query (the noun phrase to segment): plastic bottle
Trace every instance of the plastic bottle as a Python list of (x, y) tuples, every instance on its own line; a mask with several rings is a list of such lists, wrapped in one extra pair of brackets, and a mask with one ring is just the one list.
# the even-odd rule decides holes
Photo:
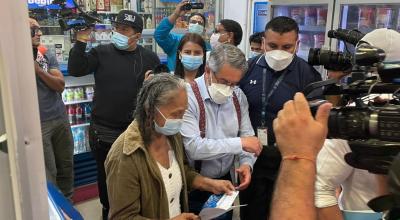
[(73, 128), (72, 130), (74, 145), (74, 154), (78, 154), (79, 152), (79, 148), (78, 137), (77, 128)]
[(85, 134), (84, 136), (83, 128), (82, 127), (78, 127), (77, 130), (77, 144), (78, 152), (81, 153), (85, 151), (84, 148), (85, 150)]
[(85, 119), (86, 123), (90, 123), (91, 117), (91, 108), (90, 104), (85, 104), (84, 109)]
[(93, 98), (94, 90), (92, 86), (87, 86), (85, 90), (86, 96), (86, 97), (88, 100), (92, 100)]
[(149, 29), (153, 28), (152, 23), (152, 18), (151, 20), (150, 15), (146, 20), (146, 28)]
[(83, 111), (82, 107), (78, 104), (76, 107), (75, 112), (76, 120), (76, 124), (80, 124), (83, 123)]
[(75, 124), (75, 110), (74, 106), (70, 105), (69, 107), (68, 105), (68, 116), (69, 122), (71, 125)]
[(89, 138), (89, 134), (88, 127), (85, 127), (85, 131), (84, 129), (85, 133), (85, 152), (89, 152), (90, 151)]

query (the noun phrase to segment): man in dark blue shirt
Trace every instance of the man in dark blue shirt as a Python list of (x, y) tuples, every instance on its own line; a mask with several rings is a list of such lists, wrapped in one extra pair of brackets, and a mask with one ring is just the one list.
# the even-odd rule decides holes
[(292, 99), (296, 92), (302, 92), (307, 85), (313, 82), (321, 80), (321, 75), (311, 66), (302, 59), (295, 55), (298, 44), (298, 35), (299, 29), (297, 24), (293, 19), (281, 16), (273, 19), (266, 25), (263, 42), (265, 53), (249, 60), (249, 70), (240, 83), (241, 88), (247, 97), (249, 105), (249, 112), (252, 125), (264, 147), (262, 152), (255, 164), (252, 176), (252, 181), (249, 187), (242, 195), (240, 199), (243, 203), (249, 205), (241, 209), (241, 220), (267, 219), (276, 177), (280, 164), (280, 154), (278, 148), (274, 147), (275, 139), (272, 126), (273, 120), (277, 117), (277, 113), (282, 109), (285, 102)]

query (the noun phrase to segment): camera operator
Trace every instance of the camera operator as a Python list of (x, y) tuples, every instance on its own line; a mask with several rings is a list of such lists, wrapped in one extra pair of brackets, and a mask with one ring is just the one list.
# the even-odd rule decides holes
[[(191, 10), (185, 10), (181, 7), (190, 4), (188, 0), (184, 0), (177, 5), (175, 11), (168, 17), (164, 18), (156, 28), (154, 33), (154, 37), (157, 43), (163, 50), (167, 55), (168, 63), (168, 67), (171, 71), (175, 70), (176, 59), (176, 55), (178, 48), (180, 42), (183, 36), (183, 34), (170, 33), (179, 17), (183, 16)], [(189, 24), (188, 29), (189, 33), (195, 33), (200, 35), (204, 37), (206, 32), (206, 19), (203, 14), (197, 13), (192, 13), (189, 18)], [(211, 50), (210, 44), (206, 43), (207, 50)]]
[[(357, 169), (348, 165), (345, 161), (344, 156), (351, 151), (349, 144), (345, 140), (335, 139), (327, 139), (317, 159), (317, 177), (315, 191), (315, 204), (318, 209), (318, 218), (325, 220), (343, 219), (342, 214), (340, 210), (355, 210), (357, 211), (370, 210), (366, 203), (380, 194), (378, 179), (376, 175), (370, 173), (366, 170)], [(400, 61), (400, 47), (397, 43), (400, 39), (400, 34), (395, 31), (387, 29), (378, 29), (367, 34), (362, 38), (360, 43), (364, 42), (384, 50), (386, 55), (385, 61)], [(345, 76), (345, 73), (339, 72), (330, 72), (329, 78), (334, 78), (339, 80)], [(342, 190), (338, 201), (335, 195), (335, 189), (341, 185)]]
[(249, 219), (254, 220), (260, 219), (264, 220), (267, 218), (271, 201), (272, 193), (280, 163), (280, 154), (278, 149), (274, 146), (275, 138), (272, 127), (272, 121), (276, 118), (278, 111), (282, 109), (285, 102), (293, 98), (296, 92), (301, 92), (309, 84), (317, 81), (321, 81), (321, 75), (311, 66), (302, 59), (296, 56), (299, 40), (298, 36), (299, 28), (296, 22), (292, 18), (281, 16), (273, 19), (267, 24), (265, 28), (263, 45), (265, 50), (265, 54), (254, 58), (249, 61), (249, 70), (240, 83), (240, 87), (246, 95), (249, 103), (249, 113), (253, 129), (257, 131), (257, 135), (264, 147), (255, 164), (251, 182), (249, 187), (242, 195), (240, 199), (243, 203), (249, 205), (241, 209), (241, 219), (245, 220)]
[(89, 140), (91, 149), (96, 160), (98, 172), (98, 184), (100, 201), (103, 206), (103, 219), (107, 219), (109, 206), (108, 202), (105, 171), (104, 164), (107, 154), (112, 144), (119, 135), (126, 129), (133, 119), (132, 115), (136, 107), (136, 98), (144, 80), (145, 72), (152, 69), (159, 64), (159, 59), (155, 53), (142, 47), (138, 44), (143, 28), (143, 21), (141, 16), (134, 11), (126, 10), (121, 10), (113, 23), (113, 33), (111, 43), (106, 45), (101, 45), (85, 53), (86, 43), (89, 39), (90, 29), (82, 31), (78, 31), (76, 44), (71, 50), (68, 65), (69, 73), (73, 76), (82, 76), (94, 73), (95, 83), (95, 87), (93, 103), (92, 121), (89, 130)]

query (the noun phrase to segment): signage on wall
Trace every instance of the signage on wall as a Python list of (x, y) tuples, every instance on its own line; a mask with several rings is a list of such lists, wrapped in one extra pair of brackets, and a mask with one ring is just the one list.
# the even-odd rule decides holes
[(253, 25), (253, 33), (258, 32), (264, 31), (265, 27), (266, 23), (267, 25), (268, 15), (268, 2), (266, 1), (264, 2), (256, 2), (254, 3)]
[[(51, 9), (61, 9), (59, 5), (55, 4), (53, 4), (53, 0), (27, 0), (29, 10), (30, 9), (44, 8)], [(75, 7), (73, 1), (74, 0), (66, 0), (66, 7), (69, 8), (73, 8)]]

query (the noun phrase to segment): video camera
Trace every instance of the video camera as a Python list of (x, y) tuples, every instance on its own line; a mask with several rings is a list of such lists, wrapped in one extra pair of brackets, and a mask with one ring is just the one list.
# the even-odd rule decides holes
[[(311, 63), (327, 66), (325, 67), (338, 66), (346, 64), (352, 67), (350, 75), (354, 79), (348, 83), (340, 84), (334, 79), (313, 83), (307, 86), (304, 92), (306, 95), (317, 89), (323, 88), (323, 95), (340, 95), (345, 103), (353, 105), (351, 106), (336, 107), (332, 109), (329, 119), (329, 132), (328, 136), (332, 138), (339, 138), (348, 140), (350, 146), (354, 154), (358, 158), (347, 158), (346, 160), (349, 164), (358, 168), (366, 169), (373, 173), (386, 174), (393, 159), (400, 151), (400, 62), (383, 62), (386, 56), (385, 51), (361, 40), (365, 35), (355, 30), (347, 30), (340, 29), (328, 32), (328, 36), (336, 38), (352, 44), (356, 46), (354, 54), (344, 54), (340, 52), (322, 51), (317, 55), (314, 53), (319, 49), (310, 49), (309, 60), (318, 61)], [(389, 94), (393, 99), (380, 103), (371, 101), (370, 94)], [(376, 157), (372, 163), (371, 158), (365, 159), (373, 152)], [(377, 75), (372, 77), (367, 77), (372, 73), (377, 73)]]
[[(400, 148), (400, 61), (392, 62), (384, 61), (387, 55), (384, 50), (393, 50), (394, 44), (383, 49), (373, 46), (369, 42), (363, 41), (365, 35), (355, 30), (346, 30), (340, 29), (328, 32), (328, 36), (356, 45), (354, 54), (310, 48), (309, 63), (315, 65), (321, 65), (330, 70), (342, 70), (349, 69), (352, 80), (341, 84), (335, 79), (312, 83), (304, 91), (304, 95), (310, 95), (312, 91), (322, 88), (323, 95), (340, 95), (345, 104), (341, 107), (332, 108), (328, 121), (328, 138), (338, 138), (347, 140), (352, 152), (346, 155), (344, 159), (350, 165), (356, 168), (363, 169), (376, 174), (389, 174), (389, 182), (396, 182), (390, 188), (393, 200), (400, 201)], [(399, 214), (400, 203), (387, 203), (378, 198), (369, 202), (370, 207), (377, 211), (392, 209), (390, 214)], [(390, 99), (383, 102), (370, 97), (374, 94), (389, 94)], [(309, 103), (314, 113), (319, 104), (324, 102), (320, 100), (314, 100)], [(386, 41), (385, 34), (379, 41)]]
[[(319, 48), (310, 48), (309, 52), (308, 61), (309, 65), (323, 65), (325, 69), (331, 70), (344, 71), (348, 70), (352, 68), (352, 56), (350, 52), (336, 52)], [(338, 30), (332, 30), (328, 31), (328, 38), (335, 38), (351, 44), (355, 46), (361, 39), (364, 35), (364, 34), (356, 30), (336, 29)]]
[(63, 31), (67, 31), (71, 29), (78, 31), (86, 29), (89, 27), (93, 27), (96, 22), (101, 22), (101, 20), (95, 16), (97, 15), (95, 11), (87, 13), (82, 10), (76, 2), (77, 1), (73, 0), (72, 1), (74, 5), (74, 8), (72, 8), (66, 7), (66, 0), (54, 0), (52, 4), (57, 4), (61, 6), (59, 24)]

